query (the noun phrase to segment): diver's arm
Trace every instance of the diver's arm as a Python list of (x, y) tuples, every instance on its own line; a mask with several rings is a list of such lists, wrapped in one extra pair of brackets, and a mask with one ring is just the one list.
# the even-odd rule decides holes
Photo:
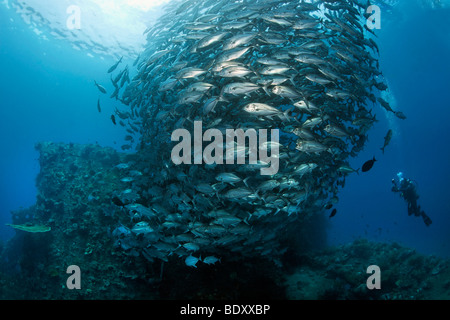
[(400, 191), (395, 180), (393, 179), (392, 178), (392, 183), (393, 185), (391, 190), (393, 191), (391, 192), (398, 192)]

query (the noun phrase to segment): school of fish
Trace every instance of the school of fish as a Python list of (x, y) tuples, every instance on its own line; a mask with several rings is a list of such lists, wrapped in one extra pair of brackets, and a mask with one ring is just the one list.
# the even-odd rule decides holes
[[(123, 103), (113, 116), (129, 133), (125, 139), (129, 142), (123, 149), (131, 149), (136, 140), (140, 161), (117, 166), (125, 189), (114, 194), (114, 201), (130, 218), (113, 232), (119, 246), (130, 255), (141, 255), (150, 261), (168, 261), (173, 257), (182, 259), (188, 267), (197, 267), (200, 263), (213, 264), (226, 259), (264, 256), (275, 261), (288, 250), (286, 239), (300, 231), (302, 223), (336, 203), (339, 188), (344, 186), (346, 176), (358, 171), (349, 166), (349, 158), (354, 157), (364, 148), (368, 132), (377, 120), (371, 110), (378, 105), (402, 118), (403, 114), (390, 108), (389, 103), (378, 97), (381, 91), (387, 90), (377, 59), (379, 54), (373, 31), (366, 26), (367, 7), (354, 0), (293, 1), (281, 0), (185, 0), (169, 3), (163, 16), (146, 33), (148, 42), (146, 50), (134, 62), (135, 76), (131, 67), (116, 71), (122, 59), (109, 70), (115, 90), (111, 97)], [(261, 176), (259, 169), (268, 163), (223, 165), (175, 165), (171, 160), (171, 134), (182, 127), (193, 133), (194, 121), (202, 121), (205, 128), (228, 129), (280, 129), (279, 153), (280, 169), (274, 176)]]

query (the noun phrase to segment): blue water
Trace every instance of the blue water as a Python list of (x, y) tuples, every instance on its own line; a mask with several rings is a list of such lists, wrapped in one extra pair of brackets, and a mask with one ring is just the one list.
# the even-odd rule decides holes
[[(408, 120), (394, 120), (394, 137), (383, 155), (379, 149), (383, 144), (383, 138), (389, 128), (389, 123), (377, 107), (379, 121), (370, 134), (370, 139), (365, 149), (354, 163), (359, 166), (374, 155), (379, 160), (369, 173), (351, 177), (341, 195), (338, 208), (340, 214), (331, 223), (330, 240), (340, 243), (359, 237), (370, 237), (368, 239), (396, 241), (424, 253), (445, 256), (450, 256), (450, 204), (449, 200), (450, 160), (450, 128), (448, 124), (450, 113), (450, 24), (450, 10), (427, 10), (414, 5), (414, 1), (408, 1), (386, 22), (378, 32), (381, 55), (381, 68), (398, 102), (398, 108), (407, 115)], [(391, 179), (400, 171), (418, 183), (419, 203), (434, 222), (428, 229), (420, 218), (408, 217), (406, 209), (406, 204), (398, 195), (391, 192)]]
[[(448, 124), (450, 117), (450, 22), (450, 11), (425, 9), (411, 3), (395, 9), (393, 14), (383, 18), (382, 29), (377, 31), (381, 57), (381, 68), (397, 101), (397, 108), (407, 114), (408, 120), (388, 119), (384, 111), (376, 105), (374, 109), (379, 121), (369, 135), (369, 141), (364, 151), (351, 163), (356, 169), (375, 155), (378, 161), (370, 172), (350, 176), (341, 192), (337, 215), (329, 220), (328, 237), (330, 245), (345, 243), (357, 238), (366, 238), (379, 241), (394, 241), (427, 254), (450, 256), (450, 204), (449, 200), (450, 158), (450, 130)], [(100, 94), (93, 84), (94, 79), (108, 87), (110, 83), (106, 70), (116, 61), (112, 58), (89, 57), (85, 52), (75, 51), (63, 40), (46, 41), (36, 36), (24, 22), (10, 10), (0, 7), (0, 138), (0, 239), (7, 240), (15, 233), (3, 224), (11, 222), (10, 211), (35, 204), (36, 195), (35, 179), (39, 171), (38, 154), (34, 149), (35, 143), (41, 141), (92, 143), (120, 148), (124, 134), (120, 126), (113, 126), (109, 117), (117, 103), (102, 95), (102, 114), (98, 113), (96, 103)], [(407, 216), (406, 204), (398, 195), (391, 192), (391, 179), (400, 171), (418, 183), (419, 203), (434, 223), (426, 228), (421, 218)], [(390, 128), (394, 130), (394, 136), (384, 155), (380, 152), (385, 134)]]

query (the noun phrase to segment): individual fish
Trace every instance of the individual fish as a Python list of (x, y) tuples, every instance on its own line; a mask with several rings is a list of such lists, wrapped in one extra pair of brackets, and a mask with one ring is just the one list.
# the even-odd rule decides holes
[(208, 14), (198, 17), (195, 22), (208, 23), (212, 21), (220, 18), (221, 16), (221, 14)]
[(348, 137), (349, 135), (349, 134), (345, 129), (329, 124), (331, 125), (327, 125), (324, 130), (325, 131), (331, 135), (338, 137)]
[(373, 82), (373, 84), (378, 90), (383, 91), (387, 90), (388, 88), (388, 87), (385, 83), (379, 82)]
[(203, 49), (212, 45), (216, 43), (221, 41), (228, 33), (229, 32), (221, 32), (211, 35), (209, 35), (204, 38), (200, 41), (199, 42), (197, 46), (197, 49)]
[(28, 224), (21, 225), (5, 224), (15, 229), (31, 233), (43, 233), (51, 231), (51, 227), (50, 227), (43, 225), (33, 225), (26, 223)]
[(133, 68), (134, 67), (139, 63), (141, 56), (141, 54), (139, 54), (135, 60), (133, 64)]
[(201, 261), (201, 257), (199, 258), (197, 258), (191, 255), (190, 254), (187, 258), (186, 256), (185, 262), (186, 266), (191, 267), (197, 268), (197, 265), (195, 265), (199, 262), (197, 261)]
[(316, 168), (319, 166), (315, 163), (309, 163), (307, 164), (302, 164), (294, 168), (294, 170), (292, 173), (292, 175), (298, 175), (301, 177), (302, 177), (306, 174), (311, 172)]
[(208, 256), (204, 258), (202, 262), (209, 265), (213, 265), (217, 263), (217, 262), (221, 262), (219, 258), (217, 258), (214, 256)]
[(168, 54), (171, 52), (171, 49), (164, 49), (166, 50), (161, 50), (157, 52), (156, 52), (147, 60), (147, 64), (150, 65), (152, 64), (159, 59)]
[(216, 192), (216, 191), (211, 185), (204, 183), (203, 183), (196, 185), (195, 188), (198, 192), (205, 194), (215, 194)]
[(126, 71), (126, 69), (125, 69), (119, 73), (115, 78), (112, 78), (112, 74), (111, 77), (111, 81), (116, 88), (119, 87), (119, 82), (125, 73)]
[(179, 79), (186, 79), (195, 78), (206, 73), (207, 71), (204, 70), (199, 68), (198, 68), (191, 67), (180, 70), (176, 75), (176, 78)]
[(284, 148), (284, 145), (278, 142), (272, 141), (268, 141), (261, 144), (260, 145), (260, 149), (263, 150), (269, 150), (276, 149), (274, 148), (280, 149)]
[(385, 137), (384, 138), (384, 144), (382, 148), (379, 148), (382, 150), (383, 154), (385, 149), (389, 144), (391, 140), (393, 135), (393, 131), (390, 129), (389, 129)]
[(124, 75), (121, 80), (120, 85), (120, 87), (124, 87), (125, 83), (130, 83), (129, 73), (128, 69), (129, 68), (125, 69), (125, 71)]
[(203, 82), (198, 82), (191, 84), (186, 90), (186, 92), (206, 92), (212, 89), (213, 88), (215, 88), (215, 86), (211, 84)]
[(114, 125), (117, 125), (115, 115), (111, 115), (111, 119)]
[(165, 92), (173, 89), (179, 81), (179, 79), (171, 78), (168, 79), (160, 84), (158, 91), (161, 92)]
[(354, 172), (358, 174), (359, 176), (359, 170), (361, 169), (356, 169), (356, 170), (347, 165), (343, 165), (338, 168), (338, 172), (345, 174), (354, 173)]
[(302, 110), (304, 110), (310, 112), (314, 112), (320, 109), (313, 103), (309, 101), (302, 100), (292, 104), (296, 107)]
[(231, 215), (226, 215), (228, 216), (222, 216), (215, 219), (212, 223), (218, 225), (220, 225), (226, 228), (231, 227), (229, 226), (234, 226), (240, 223), (242, 220), (236, 217)]
[(128, 210), (129, 210), (130, 213), (137, 213), (149, 219), (156, 217), (156, 215), (154, 211), (140, 204), (134, 203), (133, 204), (129, 204), (124, 207)]
[(244, 108), (244, 111), (249, 112), (247, 113), (253, 114), (259, 116), (268, 116), (279, 115), (283, 113), (279, 110), (269, 105), (262, 103), (249, 103), (251, 104), (247, 104)]
[(142, 254), (148, 261), (153, 262), (154, 262), (154, 258), (157, 258), (161, 260), (161, 261), (168, 262), (167, 253), (163, 252), (160, 251), (155, 248), (149, 247), (151, 248), (143, 248), (142, 250)]
[(231, 83), (227, 85), (223, 88), (223, 93), (234, 95), (247, 95), (251, 93), (252, 92), (259, 90), (261, 87), (258, 85), (254, 84), (250, 82), (238, 82), (234, 83)]
[(332, 83), (332, 80), (330, 80), (317, 74), (308, 74), (307, 76), (306, 74), (306, 79), (307, 79), (315, 83), (321, 84), (322, 85), (326, 85)]
[(285, 65), (269, 65), (261, 70), (259, 73), (262, 75), (282, 75), (286, 73), (288, 71), (292, 69), (293, 68)]
[(118, 65), (122, 62), (123, 56), (114, 64), (114, 65), (109, 68), (108, 73), (111, 73), (117, 69)]
[(326, 95), (336, 99), (346, 99), (352, 96), (351, 93), (348, 92), (343, 90), (337, 89), (329, 89), (328, 91), (327, 89)]
[(188, 91), (185, 92), (179, 96), (177, 103), (181, 105), (188, 104), (199, 103), (202, 98), (203, 98), (204, 94), (203, 92), (187, 92)]
[(397, 118), (404, 120), (408, 119), (407, 118), (403, 112), (399, 111), (398, 111), (393, 114), (395, 114)]
[(324, 66), (324, 65), (320, 65), (318, 69), (321, 73), (330, 79), (335, 80), (333, 81), (339, 80), (343, 81), (343, 78), (335, 71), (330, 68)]
[(298, 98), (301, 97), (301, 94), (295, 90), (289, 87), (283, 86), (277, 85), (279, 86), (275, 86), (272, 88), (272, 92), (276, 95), (293, 100)]
[(119, 111), (116, 107), (115, 112), (115, 113), (120, 119), (125, 120), (130, 118), (131, 116), (132, 115), (128, 112), (123, 112)]
[(242, 63), (237, 61), (232, 60), (230, 61), (225, 61), (219, 62), (214, 64), (211, 70), (217, 74), (223, 70), (227, 68), (232, 66), (236, 66), (245, 67), (245, 64)]
[(122, 170), (129, 169), (131, 165), (129, 164), (131, 163), (122, 163), (115, 166), (115, 167)]
[(395, 111), (391, 108), (389, 103), (380, 97), (379, 96), (378, 100), (380, 104), (386, 111), (395, 113)]
[(313, 141), (298, 141), (296, 147), (296, 149), (302, 152), (309, 153), (307, 154), (313, 153), (318, 154), (328, 150), (328, 147), (327, 147), (319, 142)]
[(249, 52), (252, 47), (250, 45), (249, 47), (239, 48), (238, 48), (231, 50), (225, 52), (220, 55), (219, 56), (216, 61), (217, 63), (226, 62), (239, 59)]
[(263, 86), (266, 92), (270, 97), (270, 93), (266, 88), (270, 86), (276, 86), (284, 84), (289, 80), (291, 84), (295, 86), (295, 84), (294, 79), (296, 75), (288, 76), (290, 75), (281, 76), (283, 75), (271, 75), (273, 76), (268, 76), (257, 80), (257, 84)]
[(290, 178), (284, 177), (278, 182), (280, 182), (280, 186), (279, 184), (280, 191), (286, 190), (284, 189), (291, 190), (292, 188), (296, 189), (299, 185), (299, 181), (293, 178)]
[(98, 88), (101, 93), (106, 94), (107, 92), (106, 90), (103, 86), (99, 85), (94, 79), (94, 83), (97, 88)]
[(373, 159), (368, 161), (363, 164), (362, 168), (362, 172), (367, 172), (372, 169), (372, 168), (374, 164), (377, 161), (374, 156)]
[(289, 40), (283, 35), (278, 33), (270, 32), (263, 32), (265, 33), (261, 33), (261, 41), (265, 43), (265, 44), (280, 45), (281, 45), (287, 42)]
[(254, 39), (257, 35), (257, 33), (242, 33), (244, 34), (239, 34), (232, 37), (225, 41), (223, 45), (223, 50), (230, 50), (247, 44)]
[(172, 65), (170, 70), (175, 72), (179, 71), (184, 68), (189, 64), (188, 61), (178, 61), (176, 62)]
[(148, 222), (142, 221), (134, 225), (134, 227), (130, 230), (134, 233), (139, 234), (143, 234), (150, 233), (154, 231), (150, 226)]
[(100, 103), (100, 99), (98, 99), (97, 105), (97, 109), (100, 114), (102, 111)]
[(130, 176), (135, 177), (139, 176), (143, 176), (143, 173), (137, 170), (132, 170), (129, 172)]
[(200, 248), (197, 244), (189, 242), (190, 243), (184, 243), (182, 246), (189, 251), (195, 252), (196, 251), (200, 250)]
[(337, 209), (335, 208), (334, 208), (329, 217), (330, 218), (334, 217), (337, 213)]
[(252, 213), (252, 217), (254, 216), (258, 218), (264, 217), (268, 215), (273, 212), (273, 210), (269, 208), (260, 208), (262, 207), (258, 208)]
[(232, 189), (227, 192), (224, 196), (224, 198), (231, 200), (234, 199), (240, 199), (245, 198), (251, 195), (253, 195), (253, 191), (247, 188), (238, 188), (236, 189)]
[(250, 25), (250, 22), (246, 21), (232, 21), (221, 24), (221, 28), (224, 30), (230, 31), (235, 30), (240, 30), (245, 28)]
[(314, 19), (308, 20), (302, 20), (298, 19), (300, 20), (295, 21), (292, 27), (295, 30), (301, 30), (314, 28), (318, 25), (318, 21)]
[(247, 68), (242, 66), (232, 66), (228, 67), (219, 72), (219, 76), (227, 78), (237, 77), (238, 78), (243, 78), (249, 74), (253, 72)]
[(115, 89), (113, 93), (110, 97), (112, 100), (112, 98), (116, 98), (117, 100), (119, 93), (120, 89), (119, 87), (115, 87)]
[(189, 23), (185, 25), (185, 29), (189, 30), (200, 31), (206, 31), (215, 28), (214, 24), (202, 23)]
[(282, 66), (287, 66), (287, 64), (277, 59), (272, 58), (268, 57), (262, 57), (256, 60), (256, 62), (257, 62), (264, 65), (275, 66), (277, 65)]
[(315, 55), (311, 54), (300, 54), (295, 56), (294, 60), (305, 64), (318, 65), (326, 64), (326, 61), (325, 61), (321, 58)]
[(292, 22), (286, 20), (282, 18), (276, 18), (268, 14), (259, 15), (261, 16), (259, 17), (266, 21), (272, 23), (276, 25), (283, 26), (292, 26)]
[(276, 180), (272, 179), (273, 180), (268, 180), (263, 182), (257, 187), (257, 191), (265, 193), (263, 192), (271, 191), (276, 188), (280, 186), (280, 182)]
[(237, 183), (239, 182), (243, 180), (235, 174), (233, 173), (221, 173), (216, 176), (216, 180), (225, 183)]
[(204, 115), (208, 115), (209, 113), (213, 112), (219, 102), (224, 100), (220, 97), (212, 97), (206, 101), (203, 106), (203, 113)]
[(164, 252), (169, 255), (175, 250), (176, 250), (177, 246), (174, 244), (161, 241), (159, 242), (157, 242), (152, 245), (155, 248), (159, 251), (162, 252)]
[(300, 138), (304, 140), (313, 140), (315, 139), (315, 135), (307, 128), (295, 128), (292, 133), (296, 135)]

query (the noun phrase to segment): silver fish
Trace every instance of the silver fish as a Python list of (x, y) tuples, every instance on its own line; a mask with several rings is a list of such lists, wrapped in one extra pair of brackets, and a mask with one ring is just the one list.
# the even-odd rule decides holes
[(257, 33), (243, 33), (232, 37), (224, 42), (223, 46), (223, 50), (230, 50), (247, 44), (253, 40), (257, 35)]

